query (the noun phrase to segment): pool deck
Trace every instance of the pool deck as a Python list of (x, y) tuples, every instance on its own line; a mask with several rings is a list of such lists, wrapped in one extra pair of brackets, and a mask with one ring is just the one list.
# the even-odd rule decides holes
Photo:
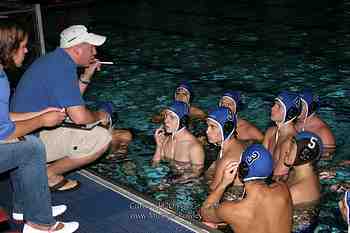
[[(62, 215), (56, 218), (58, 221), (78, 221), (80, 224), (79, 233), (162, 233), (175, 233), (179, 232), (183, 233), (198, 232), (220, 232), (215, 230), (210, 230), (200, 223), (196, 221), (190, 222), (178, 216), (172, 211), (158, 206), (149, 199), (142, 195), (113, 184), (85, 170), (68, 175), (71, 178), (81, 181), (81, 186), (78, 190), (58, 193), (52, 193), (52, 200), (53, 204), (64, 204), (68, 205), (68, 210)], [(3, 177), (0, 181), (0, 188), (1, 192), (0, 199), (0, 206), (4, 207), (9, 213), (11, 208), (11, 196), (9, 180)], [(6, 230), (14, 231), (20, 231), (23, 225), (10, 221)], [(5, 232), (0, 228), (0, 232)]]

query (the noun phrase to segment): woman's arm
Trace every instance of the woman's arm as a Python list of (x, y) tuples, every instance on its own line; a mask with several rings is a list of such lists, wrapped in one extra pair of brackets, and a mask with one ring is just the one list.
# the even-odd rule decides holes
[(11, 112), (9, 113), (11, 121), (15, 121), (13, 122), (28, 120), (39, 116), (47, 112), (54, 111), (64, 111), (64, 109), (57, 108), (53, 107), (50, 107), (38, 112), (27, 112), (23, 113), (15, 112)]
[(51, 111), (30, 119), (26, 120), (18, 121), (14, 122), (15, 124), (15, 130), (6, 140), (18, 138), (19, 137), (24, 136), (42, 127), (51, 127), (56, 125), (60, 123), (65, 119), (66, 115), (64, 112), (58, 111)]

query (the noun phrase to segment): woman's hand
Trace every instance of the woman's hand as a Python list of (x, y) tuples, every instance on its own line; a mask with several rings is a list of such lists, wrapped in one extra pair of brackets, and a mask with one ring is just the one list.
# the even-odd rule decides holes
[(39, 112), (39, 115), (45, 114), (45, 113), (54, 111), (65, 112), (65, 109), (63, 108), (52, 107), (48, 107), (44, 109)]
[(41, 115), (40, 116), (43, 128), (44, 127), (52, 127), (57, 125), (61, 123), (66, 118), (66, 114), (64, 110), (60, 111), (50, 111), (45, 113)]

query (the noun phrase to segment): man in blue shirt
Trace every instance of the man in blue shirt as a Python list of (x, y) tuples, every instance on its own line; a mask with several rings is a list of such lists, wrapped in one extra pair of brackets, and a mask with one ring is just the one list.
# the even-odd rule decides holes
[[(96, 47), (101, 45), (105, 42), (106, 37), (88, 32), (86, 27), (82, 25), (74, 25), (62, 31), (60, 43), (60, 47), (35, 61), (24, 74), (19, 83), (12, 101), (12, 108), (13, 112), (24, 112), (39, 111), (48, 107), (52, 107), (65, 108), (67, 114), (72, 122), (77, 125), (94, 123), (99, 121), (104, 125), (109, 124), (110, 114), (105, 111), (90, 111), (86, 106), (82, 97), (95, 71), (100, 69), (101, 63), (95, 58), (96, 52)], [(66, 127), (60, 127), (52, 129), (44, 129), (39, 132), (40, 137), (43, 141), (45, 145), (47, 153), (47, 162), (51, 162), (48, 168), (49, 185), (52, 191), (63, 191), (75, 188), (79, 185), (77, 181), (69, 180), (65, 179), (62, 174), (87, 164), (99, 158), (109, 147), (112, 137), (110, 132), (104, 128), (97, 126), (90, 130), (85, 130)], [(84, 67), (84, 71), (79, 78), (77, 74), (77, 67)]]

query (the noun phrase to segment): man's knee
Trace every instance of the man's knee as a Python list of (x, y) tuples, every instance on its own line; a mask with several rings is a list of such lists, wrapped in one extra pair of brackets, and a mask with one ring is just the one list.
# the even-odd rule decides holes
[(79, 159), (85, 157), (89, 157), (93, 158), (98, 157), (104, 153), (108, 148), (110, 144), (112, 139), (111, 135), (108, 130), (101, 127), (96, 127), (89, 131), (85, 130), (66, 128), (59, 128), (56, 130), (49, 132), (42, 133), (40, 135), (45, 143), (48, 154), (48, 162), (57, 160), (66, 157), (73, 159)]
[(99, 158), (109, 149), (110, 145), (111, 144), (107, 144), (101, 148), (99, 148), (101, 149), (94, 152), (96, 153), (85, 155), (84, 155), (80, 157), (74, 156), (76, 157), (70, 157), (70, 159), (78, 161), (78, 160), (83, 164), (88, 164), (92, 162), (93, 162)]
[[(86, 153), (81, 153), (81, 156), (85, 157), (90, 160), (92, 159), (96, 159), (102, 155), (105, 151), (107, 151), (111, 143), (112, 139), (112, 137), (108, 130), (105, 129), (101, 127), (96, 127), (86, 142), (87, 145), (80, 145), (81, 148), (82, 146), (82, 151), (86, 150)], [(80, 157), (78, 153), (75, 157), (73, 154), (72, 158), (76, 157)], [(85, 149), (83, 148), (86, 147)]]

